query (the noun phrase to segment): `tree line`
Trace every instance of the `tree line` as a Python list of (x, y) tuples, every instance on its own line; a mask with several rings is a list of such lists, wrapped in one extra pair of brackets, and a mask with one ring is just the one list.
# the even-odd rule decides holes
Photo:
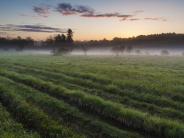
[(19, 35), (17, 38), (12, 38), (14, 39), (0, 37), (0, 48), (1, 50), (5, 50), (6, 51), (10, 49), (14, 49), (18, 51), (20, 51), (26, 48), (31, 47), (34, 45), (34, 41), (33, 39), (29, 37), (25, 38), (21, 38)]
[(115, 37), (114, 39), (110, 40), (102, 39), (104, 40), (78, 41), (74, 41), (73, 38), (74, 33), (72, 29), (68, 29), (66, 34), (58, 34), (43, 41), (38, 46), (38, 42), (34, 41), (33, 39), (29, 37), (24, 39), (19, 36), (19, 37), (13, 39), (7, 38), (1, 38), (0, 36), (0, 49), (6, 50), (10, 49), (21, 50), (19, 51), (26, 49), (49, 49), (53, 50), (54, 53), (68, 52), (72, 50), (73, 49), (83, 49), (81, 50), (86, 51), (89, 49), (107, 48), (111, 48), (114, 51), (125, 51), (123, 50), (131, 51), (131, 49), (137, 47), (135, 46), (153, 47), (151, 46), (157, 47), (167, 45), (165, 46), (174, 45), (179, 45), (184, 46), (184, 34), (168, 33), (157, 34), (147, 35), (141, 35), (136, 37), (124, 38)]

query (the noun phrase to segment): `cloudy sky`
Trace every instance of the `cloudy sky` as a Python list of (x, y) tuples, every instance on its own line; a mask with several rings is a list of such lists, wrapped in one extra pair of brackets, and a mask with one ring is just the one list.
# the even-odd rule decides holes
[(50, 36), (55, 34), (62, 33), (66, 32), (67, 28), (73, 29), (74, 31), (75, 40), (81, 40), (102, 39), (104, 38), (111, 39), (114, 37), (129, 37), (144, 34), (162, 33), (173, 32), (180, 33), (184, 33), (184, 0), (0, 0), (0, 36), (4, 36), (15, 37), (18, 35), (25, 37), (31, 36), (32, 38), (40, 40), (41, 39), (45, 39)]

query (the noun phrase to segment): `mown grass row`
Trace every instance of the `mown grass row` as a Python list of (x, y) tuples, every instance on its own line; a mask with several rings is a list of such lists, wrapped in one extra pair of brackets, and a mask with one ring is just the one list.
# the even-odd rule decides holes
[[(26, 66), (24, 67), (30, 68), (32, 67), (46, 70), (52, 72), (62, 73), (69, 76), (74, 77), (83, 78), (81, 79), (90, 80), (94, 82), (94, 83), (97, 82), (97, 84), (106, 85), (114, 83), (120, 87), (124, 87), (124, 83), (121, 83), (122, 79), (117, 81), (111, 80), (107, 77), (102, 76), (98, 74), (94, 75), (95, 74), (76, 72), (72, 72), (72, 69), (71, 72), (69, 67), (69, 72), (67, 69), (63, 69), (63, 66), (60, 70), (59, 66), (55, 66), (55, 64), (50, 65), (50, 64), (44, 62), (44, 63), (37, 64), (33, 65), (28, 63), (20, 62), (22, 63), (14, 63), (17, 65)], [(171, 96), (171, 98), (175, 98), (178, 100), (179, 100), (183, 101), (182, 97), (184, 98), (182, 94), (179, 92), (174, 92), (174, 94), (172, 89), (172, 91), (164, 90), (163, 91), (161, 87), (157, 87), (154, 85), (150, 85), (151, 82), (149, 81), (143, 81), (145, 82), (141, 84), (141, 79), (138, 83), (138, 81), (135, 81), (133, 84), (134, 87), (131, 87), (132, 82), (131, 84), (128, 80), (126, 83), (129, 83), (125, 85), (130, 86), (130, 88), (134, 88), (137, 91), (144, 91), (155, 94), (156, 95), (162, 95)], [(144, 70), (140, 71), (142, 72), (137, 72), (141, 75), (138, 76), (143, 75), (141, 78), (143, 77), (143, 78), (147, 76), (149, 74), (144, 75)], [(124, 69), (123, 73), (126, 73), (123, 75), (126, 75), (127, 70)], [(129, 74), (131, 75), (130, 78), (134, 76), (134, 73), (133, 74)], [(179, 80), (177, 80), (177, 83), (179, 83)], [(133, 70), (131, 71), (135, 72), (135, 70)], [(155, 81), (156, 78), (152, 80)], [(44, 65), (44, 68), (41, 66)], [(88, 71), (92, 71), (94, 68), (91, 70)], [(153, 74), (150, 76), (153, 77)], [(168, 75), (170, 74), (167, 74), (168, 78), (169, 77)], [(146, 80), (147, 78), (143, 79)], [(159, 76), (157, 75), (156, 75), (157, 77)], [(130, 80), (133, 81), (135, 80)], [(157, 83), (152, 83), (155, 84)], [(128, 88), (127, 86), (126, 88)], [(145, 83), (147, 84), (144, 84)]]
[[(55, 83), (61, 83), (67, 87), (69, 88), (74, 87), (74, 89), (81, 89), (86, 92), (88, 92), (92, 94), (95, 94), (104, 98), (124, 104), (130, 107), (134, 107), (144, 111), (146, 111), (150, 113), (159, 115), (164, 117), (168, 117), (177, 119), (182, 120), (184, 119), (184, 105), (183, 103), (175, 102), (171, 100), (164, 97), (155, 96), (150, 94), (146, 94), (140, 93), (138, 94), (133, 92), (127, 91), (123, 91), (112, 85), (106, 87), (104, 91), (103, 87), (102, 89), (93, 88), (93, 90), (90, 90), (83, 86), (75, 84), (75, 82), (66, 79), (66, 77), (62, 77), (62, 75), (49, 72), (35, 69), (20, 68), (16, 68), (12, 69), (25, 74), (36, 75), (36, 76), (41, 78), (42, 79), (49, 80)], [(114, 95), (114, 94), (119, 92), (119, 95)], [(168, 108), (163, 108), (163, 107), (167, 107)], [(161, 106), (162, 108), (159, 107)]]
[[(133, 80), (129, 81), (126, 80), (116, 81), (109, 80), (108, 78), (104, 77), (100, 77), (99, 75), (83, 74), (79, 72), (76, 73), (70, 72), (66, 70), (60, 70), (56, 68), (55, 67), (53, 63), (53, 67), (47, 67), (47, 65), (45, 62), (44, 67), (44, 68), (39, 66), (29, 65), (27, 62), (26, 65), (21, 64), (17, 64), (18, 66), (23, 65), (23, 66), (28, 68), (31, 67), (38, 68), (44, 70), (46, 70), (52, 72), (56, 72), (62, 74), (64, 74), (68, 76), (80, 79), (81, 86), (82, 85), (87, 85), (90, 87), (94, 87), (98, 88), (98, 87), (102, 88), (103, 85), (105, 90), (106, 87), (104, 86), (112, 84), (115, 85), (116, 85), (117, 88), (122, 90), (127, 89), (129, 89), (136, 92), (143, 93), (151, 93), (152, 95), (159, 96), (164, 96), (170, 98), (175, 101), (178, 101), (183, 102), (184, 98), (183, 93), (180, 91), (171, 91), (163, 89), (162, 91), (162, 87), (158, 88), (158, 87), (154, 85), (150, 85), (151, 82), (143, 81), (145, 82), (141, 84), (138, 82)], [(77, 79), (76, 82), (78, 83)]]
[(28, 130), (24, 129), (22, 125), (14, 120), (4, 107), (3, 107), (1, 103), (0, 106), (0, 137), (3, 138), (19, 138), (17, 137), (22, 138), (40, 138), (39, 134), (38, 134), (34, 132), (29, 132)]
[(101, 138), (101, 137), (112, 138), (116, 137), (119, 138), (126, 137), (135, 138), (139, 138), (142, 136), (133, 133), (118, 129), (118, 128), (111, 126), (106, 123), (99, 120), (93, 117), (90, 117), (90, 115), (82, 113), (76, 108), (73, 107), (65, 103), (61, 100), (57, 100), (56, 98), (51, 97), (46, 94), (40, 92), (22, 84), (13, 82), (8, 79), (7, 79), (0, 77), (0, 82), (4, 85), (10, 86), (5, 89), (13, 91), (12, 90), (18, 95), (23, 96), (26, 101), (32, 105), (39, 107), (46, 112), (56, 120), (70, 127), (73, 127), (76, 131), (85, 133), (88, 137), (92, 137)]
[[(148, 84), (149, 83), (143, 82), (147, 84), (136, 84), (138, 83), (133, 81), (128, 81), (122, 80), (115, 83), (114, 82), (107, 79), (107, 80), (106, 85), (102, 85), (105, 80), (106, 79), (98, 79), (100, 80), (98, 81), (103, 80), (101, 85), (101, 83), (97, 83), (94, 81), (95, 79), (90, 80), (82, 79), (86, 77), (78, 78), (72, 76), (81, 76), (79, 75), (72, 75), (78, 73), (65, 73), (68, 71), (64, 71), (56, 69), (51, 67), (49, 68), (44, 66), (44, 68), (43, 68), (39, 66), (29, 65), (28, 63), (25, 65), (21, 65), (23, 67), (27, 68), (26, 71), (32, 70), (33, 71), (39, 73), (45, 74), (48, 76), (52, 76), (56, 78), (62, 78), (62, 80), (67, 81), (73, 84), (80, 85), (78, 86), (86, 87), (89, 89), (95, 88), (96, 90), (103, 91), (106, 93), (114, 94), (120, 96), (124, 96), (128, 94), (130, 94), (128, 96), (129, 98), (133, 98), (135, 100), (141, 100), (141, 102), (146, 102), (152, 104), (159, 105), (157, 106), (167, 107), (172, 106), (172, 107), (180, 110), (184, 109), (177, 106), (171, 100), (178, 102), (181, 102), (178, 104), (183, 104), (184, 98), (183, 93), (163, 91), (150, 88), (146, 87), (151, 85)], [(15, 65), (18, 65), (18, 68), (20, 68), (20, 63)], [(29, 69), (29, 67), (34, 67), (34, 69)], [(56, 72), (61, 72), (59, 73), (54, 73)], [(108, 81), (109, 83), (108, 85), (107, 83)], [(136, 94), (139, 93), (139, 95)], [(96, 79), (97, 81), (97, 76)]]
[[(54, 82), (56, 84), (61, 84), (67, 88), (73, 90), (81, 90), (89, 93), (95, 95), (97, 95), (105, 99), (120, 103), (127, 106), (128, 107), (135, 108), (145, 112), (147, 112), (151, 114), (158, 115), (158, 116), (172, 119), (184, 122), (184, 113), (180, 111), (182, 110), (177, 110), (173, 108), (162, 108), (153, 104), (143, 102), (132, 99), (125, 95), (124, 96), (120, 96), (114, 95), (111, 93), (105, 92), (98, 90), (90, 90), (86, 88), (64, 81), (63, 80), (62, 78), (56, 77), (53, 76), (48, 73), (44, 73), (40, 71), (38, 72), (33, 69), (29, 70), (28, 68), (25, 73), (25, 69), (21, 70), (20, 68), (16, 69), (12, 69), (22, 73), (36, 76), (41, 79)], [(184, 107), (183, 108), (184, 110)]]
[(29, 129), (37, 131), (42, 137), (49, 137), (47, 138), (53, 137), (58, 138), (63, 137), (69, 138), (69, 137), (73, 138), (77, 138), (82, 137), (80, 138), (84, 137), (79, 135), (75, 132), (74, 132), (70, 129), (59, 124), (55, 121), (50, 118), (43, 112), (38, 108), (34, 107), (34, 106), (29, 104), (22, 98), (16, 94), (11, 91), (8, 91), (7, 88), (8, 86), (4, 85), (6, 86), (0, 84), (0, 99), (4, 106), (6, 106), (7, 110), (15, 117), (15, 119), (22, 123), (23, 125)]
[[(41, 67), (35, 67), (34, 65), (34, 69), (29, 68), (29, 65), (24, 65), (24, 66), (27, 70), (27, 71), (31, 70), (35, 72), (38, 72), (44, 74), (44, 73), (48, 76), (52, 75), (53, 76), (56, 78), (61, 78), (65, 81), (71, 82), (72, 84), (76, 84), (91, 89), (93, 88), (101, 90), (121, 96), (122, 95), (128, 90), (128, 94), (129, 92), (130, 91), (135, 93), (139, 93), (143, 95), (147, 94), (148, 99), (150, 95), (150, 98), (148, 101), (152, 102), (149, 100), (151, 99), (157, 99), (161, 97), (164, 97), (163, 100), (172, 99), (170, 100), (176, 101), (181, 103), (184, 101), (184, 97), (182, 91), (181, 93), (175, 92), (164, 91), (158, 90), (153, 89), (149, 87), (150, 88), (146, 87), (149, 86), (148, 82), (144, 82), (144, 84), (140, 84), (135, 81), (131, 80), (132, 81), (123, 80), (116, 82), (111, 81), (109, 84), (106, 84), (104, 85), (100, 83), (95, 82), (91, 80), (88, 80), (80, 78), (73, 77), (72, 73), (70, 74), (63, 71), (60, 71), (60, 73), (54, 69), (50, 68), (48, 69), (45, 67), (40, 70)], [(170, 104), (166, 101), (165, 100), (162, 104), (160, 103), (158, 104), (164, 106)], [(154, 101), (154, 105), (156, 103), (158, 103), (158, 101)], [(162, 99), (158, 100), (161, 101)], [(20, 67), (19, 65), (18, 69)], [(132, 95), (131, 93), (130, 97)]]
[(98, 97), (90, 95), (87, 94), (79, 91), (69, 91), (69, 90), (62, 87), (49, 82), (46, 82), (37, 78), (25, 75), (21, 75), (16, 73), (5, 71), (1, 71), (1, 73), (0, 74), (19, 82), (23, 83), (41, 91), (45, 92), (55, 97), (64, 99), (66, 102), (73, 103), (74, 106), (76, 106), (81, 109), (91, 113), (97, 114), (97, 115), (112, 121), (116, 124), (119, 125), (145, 133), (147, 135), (154, 135), (160, 137), (173, 138), (182, 138), (184, 135), (184, 125), (177, 122), (153, 116), (151, 116), (142, 112), (140, 112), (136, 110), (126, 108), (121, 105), (108, 101), (106, 101)]

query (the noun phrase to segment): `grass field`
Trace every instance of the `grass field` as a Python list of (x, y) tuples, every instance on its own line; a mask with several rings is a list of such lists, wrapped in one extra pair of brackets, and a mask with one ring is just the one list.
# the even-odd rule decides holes
[(184, 138), (184, 58), (180, 57), (163, 57), (159, 56), (151, 57), (136, 56), (128, 57), (109, 57), (61, 56), (35, 55), (10, 55), (0, 54), (0, 137), (5, 138), (33, 138), (37, 137), (58, 138), (84, 138), (88, 137), (97, 138), (155, 138)]

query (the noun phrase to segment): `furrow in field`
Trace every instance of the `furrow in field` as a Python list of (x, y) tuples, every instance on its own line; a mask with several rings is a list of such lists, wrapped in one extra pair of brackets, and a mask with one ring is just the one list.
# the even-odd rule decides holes
[[(49, 75), (41, 72), (37, 72), (31, 71), (31, 72), (27, 70), (20, 70), (20, 67), (19, 70), (16, 70), (18, 72), (30, 75), (37, 76), (37, 77), (46, 81), (50, 81), (55, 83), (56, 84), (62, 85), (71, 90), (81, 90), (86, 92), (86, 91), (91, 94), (99, 96), (105, 99), (110, 100), (114, 102), (118, 102), (126, 106), (131, 108), (135, 108), (142, 111), (147, 112), (151, 114), (156, 115), (162, 117), (168, 118), (184, 122), (184, 113), (181, 112), (181, 110), (177, 110), (174, 108), (162, 108), (153, 104), (146, 103), (141, 101), (137, 101), (133, 99), (131, 99), (127, 96), (120, 97), (113, 95), (111, 95), (108, 93), (103, 92), (99, 91), (89, 91), (89, 90), (79, 86), (77, 87), (76, 85), (65, 82), (62, 78), (60, 79), (58, 78), (57, 80), (56, 78), (52, 76), (48, 77)], [(12, 69), (14, 70), (16, 69)]]
[[(184, 100), (183, 92), (179, 91), (180, 92), (174, 92), (166, 90), (162, 91), (157, 89), (154, 87), (145, 87), (150, 85), (148, 84), (152, 82), (143, 82), (147, 84), (143, 84), (145, 85), (135, 82), (137, 81), (133, 82), (133, 80), (129, 81), (125, 80), (117, 81), (113, 81), (107, 78), (103, 78), (99, 75), (94, 75), (77, 72), (74, 72), (76, 73), (70, 71), (59, 69), (56, 66), (55, 68), (47, 65), (45, 62), (44, 67), (44, 68), (38, 65), (21, 64), (17, 63), (15, 65), (22, 66), (29, 68), (35, 68), (40, 69), (46, 71), (58, 73), (63, 75), (68, 76), (72, 78), (79, 79), (77, 82), (80, 82), (80, 85), (88, 86), (89, 88), (93, 88), (93, 87), (97, 88), (101, 88), (105, 89), (105, 91), (111, 90), (112, 86), (116, 87), (119, 91), (117, 91), (121, 93), (124, 90), (128, 90), (137, 92), (145, 94), (146, 93), (150, 93), (155, 96), (162, 96), (170, 98), (175, 101), (178, 101), (183, 102)], [(108, 86), (110, 87), (107, 87)]]
[(114, 95), (115, 92), (119, 91), (117, 87), (112, 87), (111, 90), (113, 92), (106, 91), (102, 89), (93, 88), (93, 90), (90, 90), (84, 86), (77, 84), (73, 81), (69, 80), (66, 76), (64, 78), (62, 75), (40, 70), (34, 69), (30, 69), (18, 67), (11, 70), (15, 70), (18, 72), (31, 75), (34, 75), (41, 78), (42, 79), (51, 81), (57, 84), (61, 84), (66, 86), (66, 87), (70, 89), (73, 87), (73, 89), (83, 90), (84, 91), (94, 95), (97, 95), (106, 99), (122, 103), (122, 104), (131, 106), (150, 113), (154, 114), (158, 114), (169, 117), (173, 118), (178, 118), (179, 120), (183, 120), (184, 112), (183, 114), (184, 107), (183, 103), (177, 102), (172, 101), (172, 100), (165, 97), (157, 97), (150, 94), (143, 94), (141, 93), (139, 94), (128, 91), (123, 91), (119, 93), (121, 96)]
[[(129, 81), (129, 80), (114, 81), (110, 80), (107, 78), (103, 78), (98, 75), (94, 75), (76, 72), (75, 73), (70, 71), (70, 72), (66, 70), (60, 70), (56, 68), (50, 67), (45, 63), (44, 64), (44, 68), (41, 66), (43, 63), (40, 65), (31, 65), (24, 63), (25, 64), (17, 63), (13, 63), (17, 66), (20, 66), (28, 68), (35, 68), (40, 69), (46, 71), (53, 72), (75, 78), (76, 79), (80, 79), (80, 81), (79, 81), (82, 85), (86, 85), (86, 84), (91, 87), (102, 88), (106, 90), (107, 91), (109, 90), (107, 86), (109, 86), (110, 89), (112, 84), (113, 84), (113, 86), (117, 88), (120, 92), (124, 90), (125, 90), (133, 91), (145, 94), (143, 93), (151, 93), (152, 95), (159, 96), (163, 96), (168, 97), (175, 101), (179, 101), (182, 102), (184, 101), (184, 97), (182, 93), (178, 92), (173, 92), (166, 90), (165, 91), (161, 90), (157, 90), (157, 88), (153, 87), (146, 87), (147, 85), (150, 86), (150, 84), (151, 82), (148, 83), (146, 82), (139, 83), (135, 82), (137, 81), (133, 82), (134, 80)], [(83, 83), (80, 82), (84, 81), (83, 82)], [(148, 84), (143, 84), (146, 83)], [(99, 78), (101, 79), (98, 79)]]
[(26, 75), (22, 75), (15, 73), (7, 71), (1, 71), (1, 75), (3, 75), (16, 81), (23, 83), (48, 94), (54, 96), (54, 97), (63, 99), (67, 102), (69, 103), (73, 103), (73, 106), (75, 106), (87, 112), (93, 113), (106, 119), (112, 121), (118, 125), (120, 125), (128, 128), (134, 130), (145, 133), (147, 135), (153, 135), (159, 137), (164, 137), (171, 138), (173, 137), (178, 138), (182, 138), (184, 134), (184, 125), (178, 122), (161, 118), (154, 116), (149, 115), (139, 111), (127, 108), (124, 107), (116, 103), (110, 102), (111, 101), (106, 101), (96, 96), (94, 96), (78, 91), (70, 91), (67, 89), (60, 86), (54, 84), (50, 82), (46, 82), (40, 79), (36, 78)]
[(66, 125), (75, 129), (76, 131), (85, 133), (88, 137), (98, 137), (98, 138), (102, 137), (113, 138), (115, 137), (120, 138), (125, 137), (135, 138), (139, 138), (143, 137), (139, 135), (134, 132), (130, 132), (116, 128), (107, 124), (107, 123), (101, 121), (96, 118), (92, 117), (89, 115), (82, 113), (76, 108), (73, 107), (65, 103), (61, 100), (57, 100), (56, 98), (51, 97), (46, 94), (40, 92), (20, 83), (18, 83), (2, 77), (0, 77), (1, 82), (4, 84), (9, 85), (8, 89), (12, 89), (16, 90), (16, 94), (22, 96), (27, 102), (40, 108), (46, 112), (47, 113), (53, 118), (58, 121), (65, 124)]
[(0, 128), (0, 137), (3, 138), (17, 138), (15, 137), (24, 138), (40, 138), (40, 137), (37, 133), (33, 132), (29, 132), (28, 130), (24, 129), (22, 125), (14, 120), (9, 113), (1, 103), (0, 104), (0, 125), (1, 123)]
[[(182, 93), (174, 92), (170, 92), (166, 91), (162, 92), (154, 89), (149, 88), (145, 88), (142, 85), (131, 82), (124, 80), (116, 82), (111, 81), (106, 78), (106, 79), (102, 78), (98, 81), (95, 81), (95, 79), (98, 80), (98, 77), (90, 77), (92, 75), (85, 74), (81, 75), (81, 73), (76, 73), (64, 71), (56, 69), (48, 68), (48, 67), (44, 65), (44, 68), (35, 65), (21, 64), (15, 63), (16, 67), (19, 68), (23, 67), (26, 68), (26, 71), (33, 70), (40, 73), (45, 73), (49, 76), (50, 75), (55, 77), (56, 78), (61, 78), (65, 81), (69, 82), (88, 89), (94, 89), (99, 91), (103, 91), (107, 93), (120, 96), (129, 94), (129, 98), (130, 97), (136, 98), (133, 96), (137, 96), (136, 99), (139, 96), (139, 100), (142, 100), (142, 102), (147, 102), (149, 103), (153, 101), (154, 102), (150, 104), (158, 104), (164, 106), (166, 106), (170, 104), (167, 100), (167, 98), (177, 102), (183, 103), (184, 99), (184, 97)], [(152, 101), (155, 99), (159, 99), (160, 97), (160, 100)], [(165, 101), (161, 103), (160, 102), (161, 100)], [(145, 99), (141, 98), (140, 97), (145, 97)], [(101, 84), (100, 80), (103, 80)], [(85, 76), (85, 75), (89, 77), (83, 77)], [(138, 96), (137, 94), (138, 92), (139, 94)]]
[(74, 132), (70, 129), (59, 124), (55, 121), (48, 117), (45, 113), (40, 110), (42, 109), (37, 108), (34, 106), (29, 104), (21, 97), (12, 91), (7, 89), (8, 86), (0, 84), (0, 100), (2, 103), (17, 121), (21, 122), (23, 125), (29, 129), (37, 131), (42, 137), (71, 137), (76, 138), (83, 137)]

